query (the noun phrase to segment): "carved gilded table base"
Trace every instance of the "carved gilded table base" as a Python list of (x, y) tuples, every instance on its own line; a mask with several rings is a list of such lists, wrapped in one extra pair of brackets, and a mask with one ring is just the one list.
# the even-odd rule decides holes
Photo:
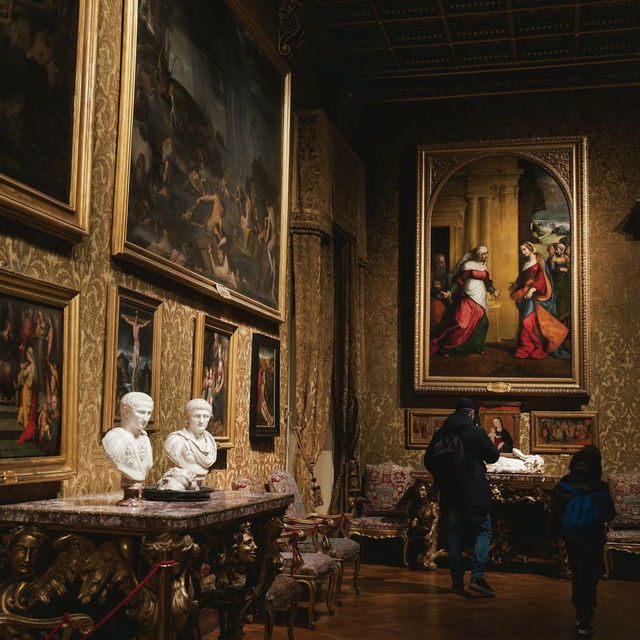
[[(417, 557), (417, 566), (427, 569), (437, 569), (435, 560), (439, 557), (446, 556), (446, 551), (438, 546), (440, 510), (432, 476), (426, 472), (414, 472), (412, 476), (414, 480), (413, 490), (414, 496), (411, 509), (413, 534), (422, 537), (422, 545)], [(551, 494), (559, 478), (539, 475), (487, 474), (493, 505), (524, 504), (541, 504), (546, 514), (550, 510)], [(510, 524), (508, 519), (498, 519), (493, 524), (492, 541), (489, 553), (489, 560), (494, 565), (499, 566), (508, 562), (527, 563), (539, 561), (544, 562), (558, 562), (560, 576), (566, 576), (568, 569), (566, 555), (559, 544), (553, 546), (551, 550), (534, 555), (514, 550), (510, 540)]]
[[(280, 516), (292, 499), (290, 495), (240, 494), (233, 492), (215, 492), (208, 502), (190, 504), (143, 501), (137, 508), (115, 506), (120, 495), (98, 496), (0, 506), (0, 523), (9, 533), (0, 557), (6, 568), (0, 581), (0, 640), (24, 640), (41, 637), (36, 627), (25, 627), (22, 617), (31, 621), (54, 620), (60, 622), (66, 612), (96, 623), (129, 597), (113, 617), (91, 637), (145, 640), (199, 640), (197, 618), (202, 605), (203, 582), (221, 614), (221, 639), (240, 640), (243, 621), (260, 604), (273, 580), (282, 567), (282, 560), (275, 543), (282, 527)], [(36, 520), (37, 525), (23, 523)]]

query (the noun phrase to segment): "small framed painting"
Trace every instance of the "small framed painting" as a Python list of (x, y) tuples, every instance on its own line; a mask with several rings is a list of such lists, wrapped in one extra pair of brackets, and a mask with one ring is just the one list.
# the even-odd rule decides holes
[(195, 325), (194, 356), (192, 397), (205, 399), (211, 406), (212, 414), (208, 429), (215, 439), (218, 448), (232, 448), (234, 441), (235, 409), (236, 345), (236, 326), (216, 319), (203, 313), (197, 313)]
[(584, 445), (598, 445), (597, 412), (563, 412), (559, 411), (549, 412), (541, 412), (531, 411), (531, 453), (574, 453), (580, 450)]
[(503, 402), (497, 401), (491, 402), (480, 403), (479, 410), (479, 418), (480, 424), (485, 430), (502, 455), (512, 455), (514, 447), (519, 449), (519, 427), (521, 402)]
[(405, 449), (426, 449), (434, 434), (452, 413), (452, 409), (406, 409), (405, 414)]
[(0, 268), (0, 484), (44, 482), (56, 481), (72, 477), (76, 471), (77, 445), (79, 322), (79, 292)]
[(148, 432), (156, 429), (157, 404), (159, 396), (160, 374), (160, 344), (162, 327), (161, 302), (145, 295), (112, 284), (108, 290), (107, 313), (107, 329), (105, 363), (105, 387), (103, 411), (103, 432), (120, 425), (119, 407), (121, 398), (127, 393), (134, 391), (145, 393), (153, 399), (154, 411), (147, 427)]
[(250, 406), (250, 422), (249, 429), (251, 438), (271, 438), (280, 435), (279, 398), (280, 344), (278, 340), (259, 334), (254, 334), (252, 345), (252, 354)]

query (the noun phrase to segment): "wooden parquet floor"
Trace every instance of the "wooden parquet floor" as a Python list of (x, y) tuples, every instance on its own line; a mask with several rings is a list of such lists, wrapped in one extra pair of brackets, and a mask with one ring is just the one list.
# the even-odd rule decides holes
[[(577, 637), (574, 612), (570, 599), (571, 581), (541, 575), (500, 572), (488, 572), (486, 578), (498, 594), (494, 599), (468, 594), (461, 596), (451, 594), (449, 572), (443, 568), (429, 572), (382, 565), (363, 564), (360, 576), (360, 595), (356, 595), (347, 577), (343, 590), (343, 607), (337, 607), (333, 618), (328, 615), (324, 601), (316, 606), (316, 631), (305, 628), (307, 609), (299, 608), (295, 640), (455, 640), (459, 639), (488, 640), (520, 640), (573, 639)], [(594, 621), (597, 640), (640, 640), (640, 581), (610, 580), (599, 584), (597, 613)], [(262, 640), (264, 627), (259, 622), (245, 625), (245, 640)], [(287, 640), (285, 621), (280, 619), (274, 629), (273, 640)], [(206, 640), (218, 638), (215, 632), (206, 636)]]

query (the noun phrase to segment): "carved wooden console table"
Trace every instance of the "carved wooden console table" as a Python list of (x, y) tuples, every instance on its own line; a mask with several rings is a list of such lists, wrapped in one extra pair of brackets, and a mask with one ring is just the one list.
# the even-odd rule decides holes
[[(510, 518), (503, 513), (497, 513), (501, 505), (522, 504), (539, 505), (546, 516), (550, 508), (551, 496), (553, 490), (561, 478), (536, 474), (487, 474), (493, 503), (492, 509), (493, 529), (489, 560), (495, 565), (500, 565), (510, 561), (519, 562), (529, 562), (539, 559), (546, 562), (553, 561), (559, 563), (561, 573), (564, 572), (566, 562), (563, 553), (557, 545), (551, 544), (548, 549), (535, 556), (514, 547), (512, 543)], [(423, 540), (417, 556), (418, 567), (429, 569), (437, 568), (435, 560), (447, 553), (439, 544), (440, 509), (431, 474), (424, 472), (412, 472), (414, 481), (411, 511), (413, 533)]]
[(0, 560), (8, 567), (0, 576), (0, 638), (31, 638), (27, 622), (36, 618), (61, 619), (64, 613), (98, 622), (138, 586), (138, 591), (116, 615), (90, 637), (147, 640), (177, 640), (197, 638), (198, 597), (202, 586), (218, 594), (224, 605), (224, 618), (221, 622), (221, 638), (237, 640), (241, 637), (243, 620), (261, 600), (283, 563), (274, 541), (281, 533), (281, 516), (294, 497), (289, 494), (251, 494), (217, 490), (205, 502), (176, 502), (142, 501), (139, 507), (116, 507), (122, 493), (27, 502), (0, 506), (0, 527), (6, 540)]

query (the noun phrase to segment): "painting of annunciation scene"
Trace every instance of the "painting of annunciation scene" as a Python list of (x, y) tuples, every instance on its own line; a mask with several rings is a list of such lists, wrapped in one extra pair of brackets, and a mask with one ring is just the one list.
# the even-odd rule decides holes
[(139, 3), (129, 191), (126, 241), (270, 307), (277, 308), (280, 243), (282, 153), (283, 77), (261, 51), (224, 2), (207, 0), (149, 0)]
[(571, 213), (565, 193), (554, 177), (541, 165), (520, 157), (501, 155), (474, 160), (459, 170), (445, 183), (433, 207), (430, 231), (429, 374), (433, 376), (491, 376), (503, 378), (570, 378), (572, 360), (571, 273), (572, 247)]
[(3, 295), (0, 300), (0, 459), (60, 455), (62, 413), (63, 313), (61, 309), (43, 304)]

